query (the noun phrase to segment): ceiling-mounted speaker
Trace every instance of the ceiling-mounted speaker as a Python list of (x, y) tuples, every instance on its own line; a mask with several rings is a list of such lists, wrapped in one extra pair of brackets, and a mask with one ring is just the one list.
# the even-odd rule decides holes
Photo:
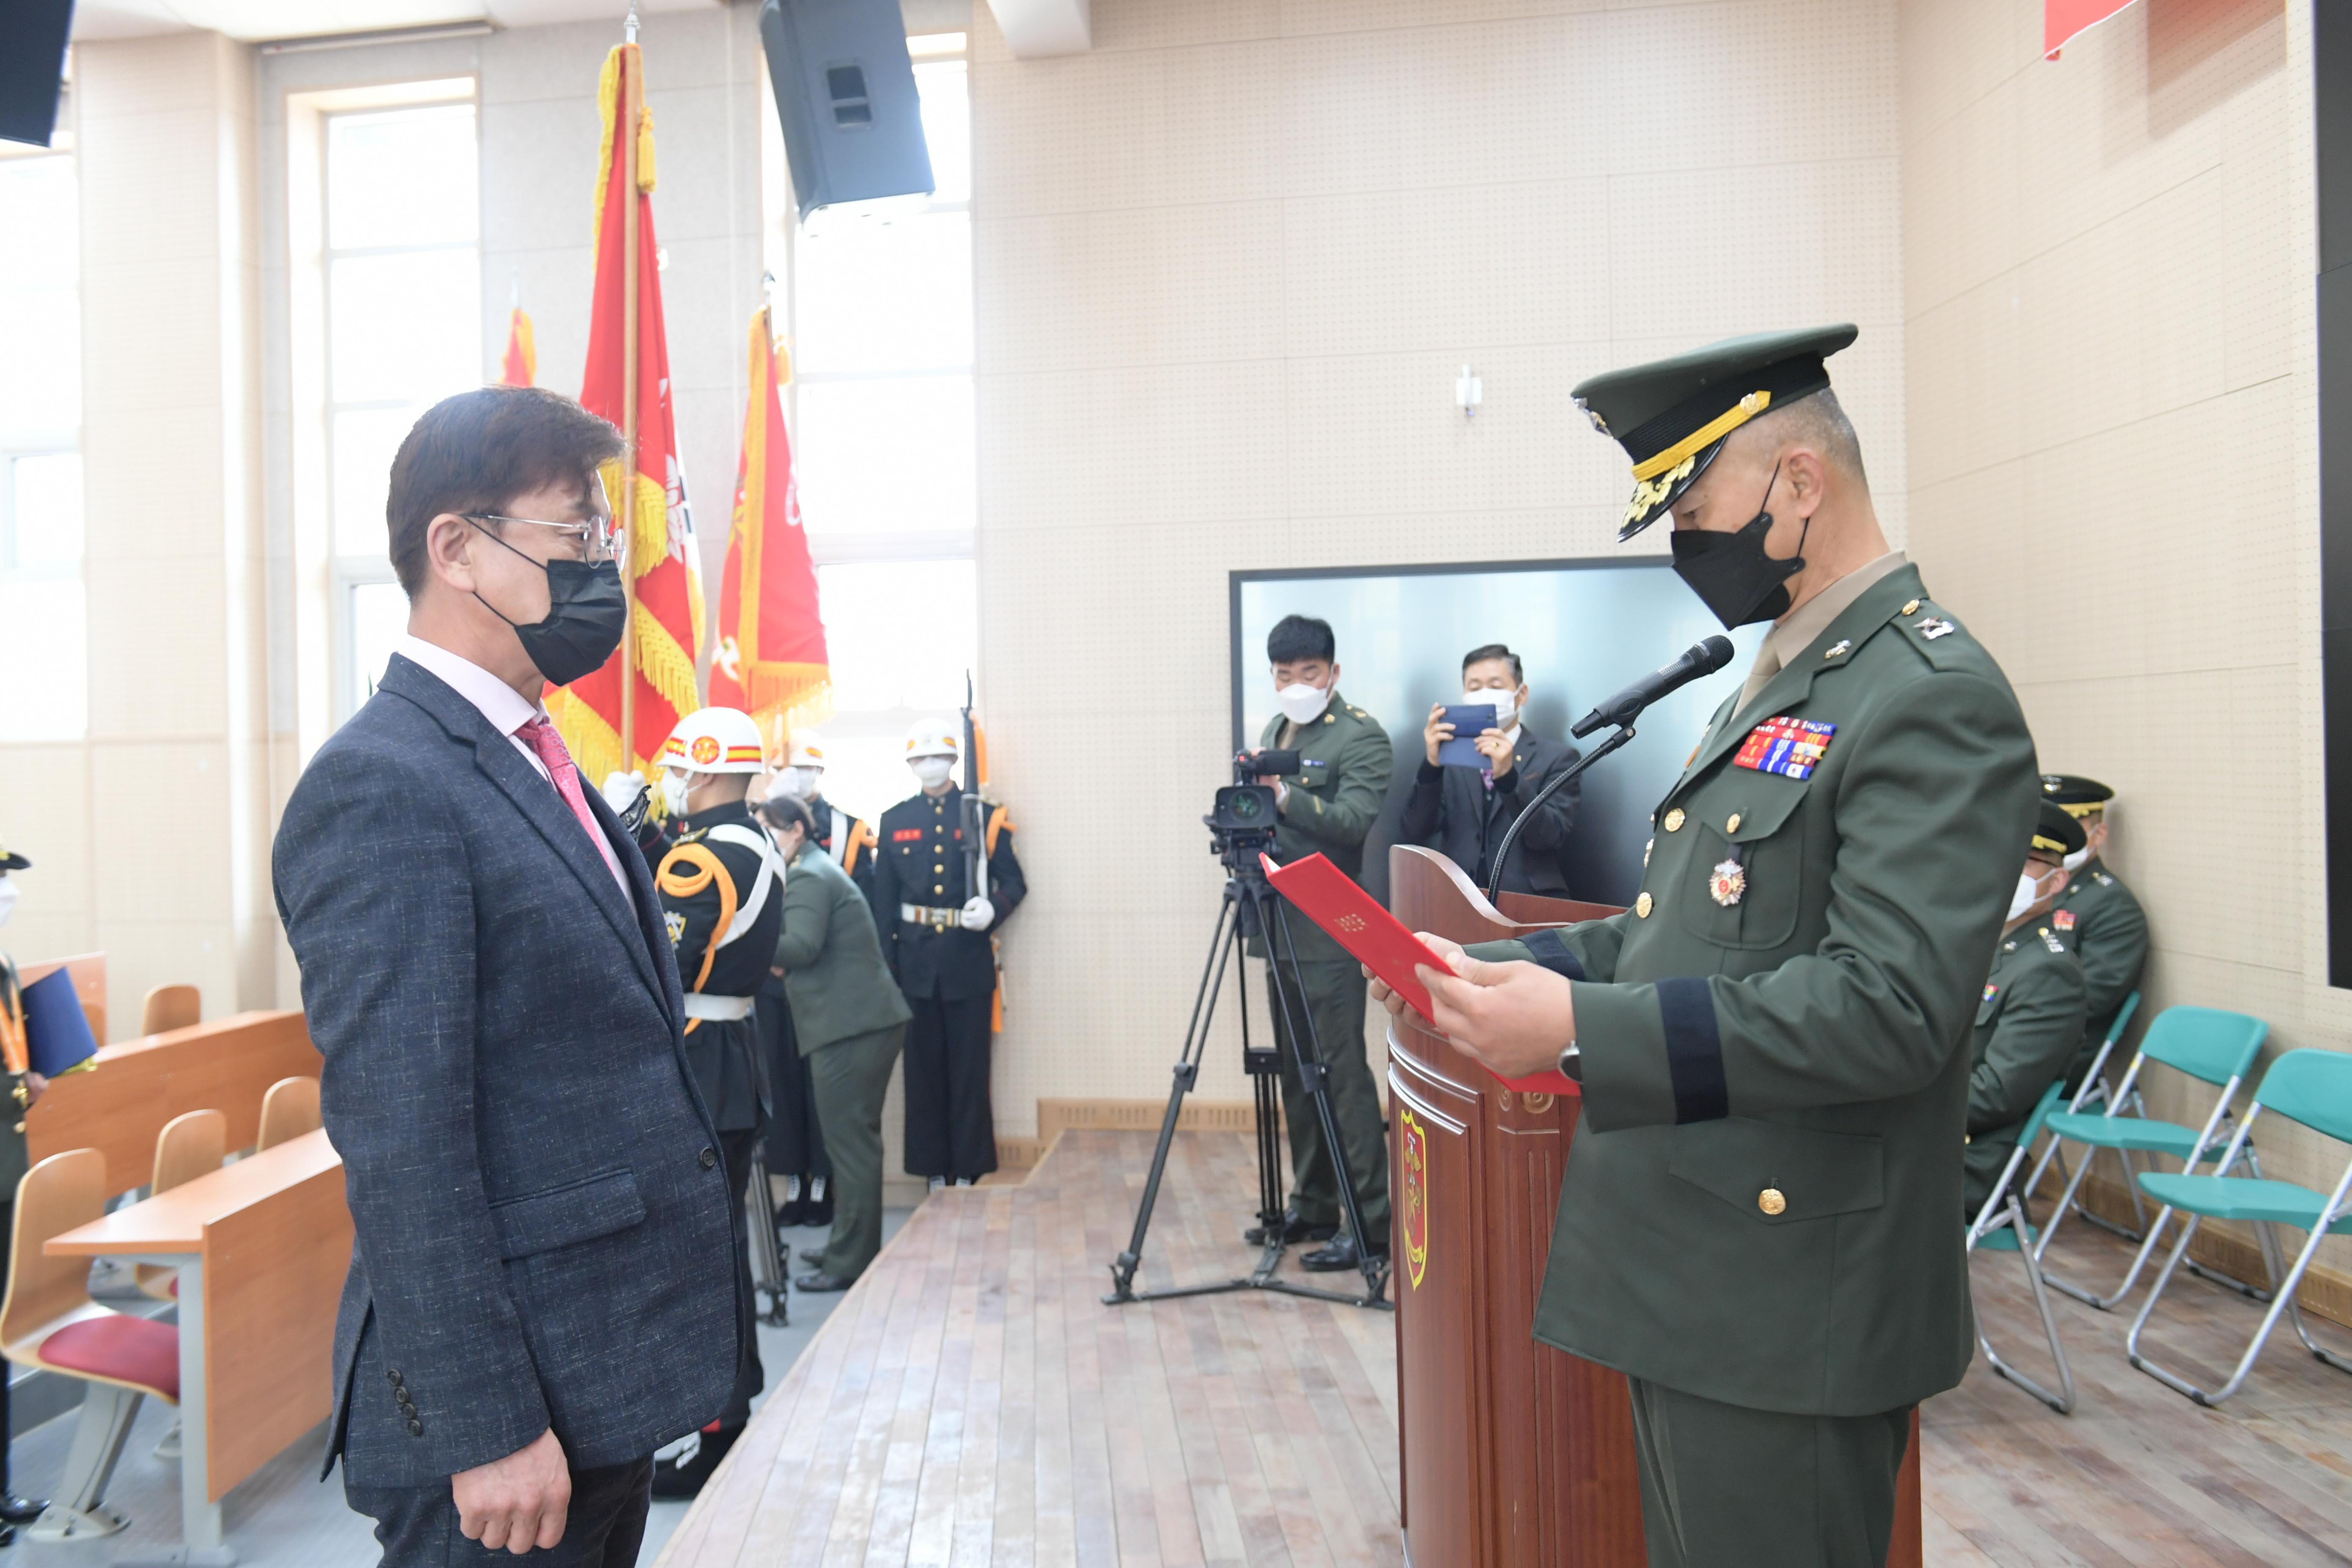
[(920, 119), (919, 103), (898, 0), (763, 0), (759, 21), (800, 216), (835, 204), (934, 192), (935, 184)]
[(58, 112), (65, 54), (70, 32), (72, 0), (6, 0), (0, 4), (0, 139), (42, 146), (50, 146)]

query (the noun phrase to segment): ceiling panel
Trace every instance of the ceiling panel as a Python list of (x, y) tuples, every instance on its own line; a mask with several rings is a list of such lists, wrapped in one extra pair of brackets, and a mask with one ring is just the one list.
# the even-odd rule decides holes
[[(101, 40), (195, 29), (217, 31), (242, 41), (376, 31), (488, 18), (505, 26), (522, 26), (602, 19), (618, 24), (626, 12), (625, 0), (79, 0), (74, 19), (73, 37), (82, 40)], [(641, 13), (713, 8), (726, 0), (638, 0)]]

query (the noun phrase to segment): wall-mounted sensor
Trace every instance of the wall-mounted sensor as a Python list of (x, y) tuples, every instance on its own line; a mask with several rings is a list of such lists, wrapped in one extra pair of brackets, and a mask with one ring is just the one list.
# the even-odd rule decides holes
[(1483, 398), (1483, 387), (1481, 378), (1475, 374), (1471, 366), (1466, 364), (1462, 367), (1455, 384), (1455, 400), (1466, 418), (1475, 418)]

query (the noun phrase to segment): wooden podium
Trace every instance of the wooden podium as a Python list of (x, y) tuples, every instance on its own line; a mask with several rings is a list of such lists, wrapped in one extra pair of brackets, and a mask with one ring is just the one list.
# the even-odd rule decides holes
[[(1507, 1089), (1410, 1015), (1389, 1028), (1394, 1275), (1403, 1521), (1412, 1568), (1642, 1568), (1646, 1560), (1629, 1397), (1622, 1374), (1538, 1343), (1530, 1336), (1567, 1156), (1579, 1114), (1577, 1100)], [(1469, 943), (1612, 914), (1613, 907), (1504, 893), (1499, 912), (1451, 861), (1427, 848), (1391, 847), (1391, 907), (1407, 927)], [(1916, 1415), (1900, 1485), (1889, 1568), (1917, 1568), (1922, 1562)]]

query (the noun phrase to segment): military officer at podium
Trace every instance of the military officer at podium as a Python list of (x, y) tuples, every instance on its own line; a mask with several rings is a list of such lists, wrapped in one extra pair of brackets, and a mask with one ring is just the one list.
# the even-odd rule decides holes
[(2087, 841), (2067, 857), (2068, 885), (2051, 911), (2053, 927), (2071, 944), (2080, 962), (2086, 987), (2085, 1035), (2068, 1068), (2070, 1091), (2087, 1070), (2125, 999), (2138, 985), (2149, 946), (2147, 921), (2137, 897), (2103, 860), (2111, 832), (2105, 815), (2116, 793), (2103, 783), (2077, 775), (2045, 773), (2040, 779), (2043, 796), (2080, 822)]
[(919, 792), (882, 814), (873, 895), (883, 923), (883, 950), (913, 1012), (905, 1042), (905, 1170), (940, 1184), (969, 1184), (996, 1168), (990, 1080), (997, 973), (992, 931), (1001, 926), (1026, 893), (1013, 846), (1013, 830), (1003, 807), (982, 802), (979, 854), (986, 889), (971, 885), (955, 770), (961, 748), (957, 724), (942, 719), (919, 722), (908, 735), (905, 754)]
[(1916, 1403), (1959, 1382), (1974, 1345), (1959, 1212), (1972, 1023), (2038, 805), (2034, 750), (2015, 696), (1994, 660), (1881, 532), (1853, 429), (1831, 390), (1826, 361), (1858, 335), (1844, 326), (1740, 338), (1587, 380), (1573, 395), (1630, 456), (1635, 488), (1620, 538), (1670, 518), (1674, 570), (1727, 627), (1770, 623), (1757, 659), (1656, 808), (1653, 846), (1633, 907), (1608, 919), (1446, 955), (1451, 973), (1427, 969), (1436, 1027), (1494, 1070), (1517, 1078), (1554, 1068), (1580, 1082), (1581, 1103), (1534, 1329), (1539, 1340), (1629, 1375), (1649, 1562), (1659, 1568), (1882, 1568), (1893, 1531), (1897, 1476)]
[(1963, 1161), (1965, 1171), (1963, 1218), (1973, 1222), (2011, 1157), (2024, 1121), (2048, 1087), (2065, 1071), (2083, 1036), (2085, 979), (2066, 931), (2054, 918), (2070, 879), (2064, 861), (2083, 850), (2085, 837), (2076, 821), (2044, 795), (2000, 943), (1976, 1013)]
[[(747, 793), (765, 763), (758, 725), (741, 710), (709, 706), (681, 719), (663, 748), (659, 784), (674, 829), (655, 877), (685, 996), (685, 1049), (698, 1089), (719, 1134), (721, 1159), (739, 1204), (747, 1191), (762, 1120), (761, 1074), (752, 1018), (757, 993), (767, 979), (782, 917), (783, 863), (775, 845), (747, 807)], [(740, 1435), (764, 1380), (755, 1336), (746, 1333), (734, 1391), (717, 1425), (686, 1452), (656, 1459), (653, 1483), (655, 1497), (692, 1497)], [(738, 1258), (737, 1289), (743, 1321), (753, 1319), (748, 1268)], [(767, 1196), (760, 1194), (752, 1223), (766, 1224)]]

